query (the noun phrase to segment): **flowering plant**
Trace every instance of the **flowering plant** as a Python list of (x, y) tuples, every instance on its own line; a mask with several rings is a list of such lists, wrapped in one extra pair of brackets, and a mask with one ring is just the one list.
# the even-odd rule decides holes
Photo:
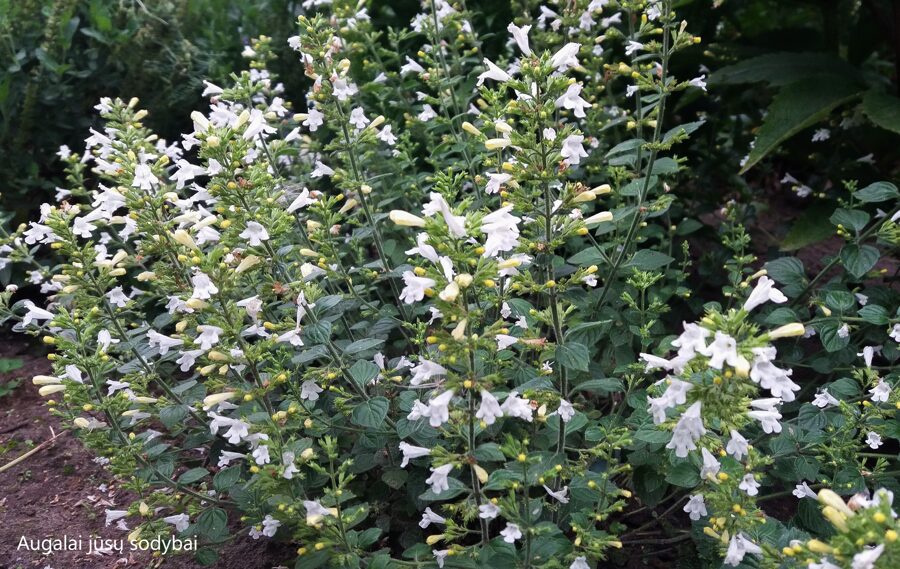
[[(233, 513), (254, 539), (280, 538), (297, 544), (296, 567), (591, 567), (640, 545), (693, 545), (709, 565), (819, 566), (886, 567), (900, 559), (890, 502), (896, 456), (858, 452), (897, 437), (895, 371), (900, 335), (897, 295), (869, 277), (882, 252), (899, 244), (896, 210), (873, 220), (868, 203), (897, 202), (897, 189), (885, 182), (852, 192), (833, 218), (848, 243), (819, 275), (809, 280), (799, 259), (784, 256), (759, 268), (735, 202), (723, 208), (722, 259), (729, 284), (707, 304), (692, 296), (690, 235), (699, 228), (671, 191), (685, 173), (674, 149), (703, 123), (665, 127), (668, 101), (685, 90), (705, 90), (703, 77), (681, 81), (670, 73), (670, 58), (699, 42), (668, 2), (572, 2), (508, 25), (510, 44), (496, 61), (484, 56), (474, 14), (462, 4), (426, 1), (409, 31), (375, 31), (363, 5), (340, 0), (299, 17), (299, 34), (289, 39), (312, 86), (298, 114), (268, 66), (272, 40), (262, 36), (244, 50), (251, 65), (224, 88), (208, 82), (209, 111), (192, 113), (193, 130), (171, 145), (145, 128), (138, 100), (103, 99), (97, 107), (106, 127), (91, 132), (84, 154), (66, 154), (70, 184), (60, 204), (43, 206), (40, 219), (6, 238), (9, 259), (33, 263), (34, 246), (47, 244), (60, 260), (52, 269), (36, 265), (33, 277), (51, 297), (46, 308), (3, 292), (4, 315), (53, 346), (54, 374), (33, 378), (50, 405), (139, 497), (128, 509), (107, 511), (107, 522), (144, 537), (173, 533), (200, 538), (199, 560), (212, 564)], [(796, 484), (802, 498), (820, 486), (858, 495), (866, 516), (800, 506), (799, 528), (765, 515), (763, 501)], [(659, 516), (636, 528), (628, 517), (666, 504)], [(674, 337), (672, 312), (691, 321)], [(801, 382), (793, 367), (823, 374)], [(819, 284), (836, 265), (845, 269), (825, 286)], [(647, 540), (658, 521), (666, 536)]]

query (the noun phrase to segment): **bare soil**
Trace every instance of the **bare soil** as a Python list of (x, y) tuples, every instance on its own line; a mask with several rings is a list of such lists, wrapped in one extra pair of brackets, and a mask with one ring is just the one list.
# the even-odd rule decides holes
[[(49, 413), (44, 401), (30, 381), (34, 375), (49, 373), (50, 365), (43, 352), (18, 340), (8, 341), (0, 337), (0, 358), (18, 358), (24, 360), (23, 368), (0, 375), (0, 386), (20, 379), (22, 384), (0, 399), (0, 466), (8, 463), (58, 434), (55, 440), (10, 469), (0, 473), (0, 569), (110, 569), (139, 568), (192, 569), (200, 566), (189, 556), (158, 558), (150, 552), (139, 551), (108, 554), (87, 554), (87, 541), (92, 536), (118, 540), (126, 537), (125, 532), (114, 527), (105, 527), (105, 509), (124, 509), (133, 498), (117, 486), (112, 476), (74, 436), (62, 430), (58, 420)], [(267, 540), (254, 541), (242, 530), (223, 550), (219, 560), (213, 567), (224, 569), (268, 569), (281, 566), (278, 560), (290, 559), (286, 547)], [(33, 540), (68, 537), (82, 540), (84, 551), (58, 551), (49, 555), (18, 548), (22, 536)]]

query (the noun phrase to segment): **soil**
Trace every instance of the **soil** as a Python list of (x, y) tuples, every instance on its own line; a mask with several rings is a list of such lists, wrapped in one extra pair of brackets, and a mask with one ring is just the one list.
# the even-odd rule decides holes
[[(0, 398), (0, 467), (57, 435), (57, 438), (18, 464), (0, 474), (0, 569), (110, 569), (139, 568), (192, 569), (200, 566), (188, 556), (154, 558), (151, 552), (138, 551), (109, 554), (87, 553), (89, 536), (121, 540), (127, 535), (113, 526), (105, 528), (105, 509), (125, 508), (133, 498), (115, 484), (113, 477), (75, 437), (61, 429), (58, 419), (49, 414), (44, 401), (30, 381), (34, 375), (49, 373), (50, 365), (43, 352), (17, 339), (0, 338), (0, 358), (15, 358), (23, 360), (25, 366), (0, 376), (0, 387), (17, 380), (22, 381), (12, 392)], [(285, 546), (266, 540), (254, 541), (242, 530), (223, 550), (219, 561), (213, 567), (224, 569), (268, 569), (281, 566), (275, 560), (289, 558)], [(57, 551), (49, 555), (18, 548), (22, 536), (33, 540), (68, 537), (81, 541), (84, 550)]]

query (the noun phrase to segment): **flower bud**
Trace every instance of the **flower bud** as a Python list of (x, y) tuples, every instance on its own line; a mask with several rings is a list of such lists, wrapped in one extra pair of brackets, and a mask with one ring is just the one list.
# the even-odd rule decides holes
[(801, 323), (792, 323), (780, 327), (768, 333), (768, 338), (772, 340), (782, 338), (795, 337), (805, 335), (805, 326)]
[(482, 136), (482, 132), (476, 127), (471, 123), (466, 121), (461, 124), (463, 130), (470, 134), (474, 136)]
[(254, 255), (249, 255), (243, 258), (235, 270), (235, 273), (239, 274), (258, 264), (260, 261), (259, 257)]
[(485, 469), (478, 465), (474, 463), (473, 468), (479, 481), (483, 484), (487, 483), (489, 477), (488, 473)]
[(202, 309), (209, 305), (201, 299), (193, 298), (187, 300), (185, 304), (190, 308), (196, 310)]
[(830, 521), (832, 525), (842, 533), (846, 533), (849, 529), (846, 523), (846, 516), (833, 507), (831, 506), (825, 506), (822, 511), (823, 516)]
[(575, 203), (583, 203), (587, 202), (592, 201), (597, 198), (593, 191), (589, 190), (585, 191), (579, 193), (574, 196), (573, 201)]
[(221, 403), (228, 400), (232, 399), (237, 396), (237, 392), (225, 392), (221, 393), (213, 394), (207, 396), (203, 401), (203, 407), (210, 407)]
[(854, 516), (853, 512), (839, 495), (830, 489), (821, 489), (818, 493), (818, 501), (825, 506), (829, 506), (842, 513), (847, 516)]
[(467, 325), (467, 319), (462, 319), (457, 325), (451, 333), (452, 338), (457, 341), (462, 341), (465, 336), (465, 329)]
[(49, 385), (55, 385), (61, 383), (60, 379), (56, 377), (44, 375), (37, 375), (33, 377), (32, 382), (33, 384), (38, 386)]
[(66, 386), (59, 384), (53, 385), (45, 385), (39, 389), (39, 394), (42, 396), (46, 396), (65, 391), (66, 390)]
[(589, 227), (593, 225), (597, 225), (604, 222), (613, 221), (613, 214), (608, 211), (603, 211), (605, 212), (600, 212), (589, 217), (584, 220), (584, 224)]
[(140, 282), (146, 282), (156, 280), (157, 276), (154, 272), (150, 271), (144, 271), (137, 275), (136, 279)]
[(443, 291), (439, 293), (439, 297), (446, 302), (454, 302), (457, 298), (459, 294), (460, 290), (459, 286), (456, 282), (452, 282), (447, 285)]
[(473, 280), (473, 276), (467, 273), (463, 273), (456, 276), (454, 280), (459, 286), (461, 288), (466, 288), (472, 284)]
[(157, 398), (141, 396), (137, 396), (139, 397), (134, 397), (133, 401), (137, 403), (144, 404), (152, 404), (157, 402), (158, 400)]
[(188, 232), (182, 229), (177, 229), (172, 235), (173, 239), (180, 244), (185, 246), (191, 249), (197, 250), (198, 248), (196, 244), (193, 239)]
[(85, 429), (89, 427), (90, 423), (88, 420), (82, 417), (77, 417), (73, 422), (76, 427), (83, 429)]
[(392, 210), (389, 215), (390, 219), (397, 225), (401, 226), (416, 227), (424, 227), (425, 223), (424, 219), (423, 219), (408, 212), (400, 210)]
[(487, 150), (497, 150), (505, 148), (510, 145), (510, 140), (503, 138), (493, 138), (485, 141), (485, 146)]

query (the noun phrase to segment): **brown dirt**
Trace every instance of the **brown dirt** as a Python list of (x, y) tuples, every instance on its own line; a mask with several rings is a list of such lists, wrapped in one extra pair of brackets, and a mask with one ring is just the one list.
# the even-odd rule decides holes
[[(69, 433), (63, 433), (58, 420), (49, 414), (42, 398), (30, 381), (31, 376), (49, 373), (50, 366), (42, 351), (16, 340), (10, 341), (0, 337), (0, 358), (21, 358), (25, 367), (0, 376), (0, 386), (21, 378), (21, 383), (12, 393), (0, 398), (0, 467), (51, 438), (53, 433), (62, 433), (56, 440), (7, 471), (0, 473), (0, 569), (112, 569), (139, 568), (192, 569), (200, 567), (191, 557), (153, 558), (151, 552), (129, 552), (127, 544), (124, 553), (108, 555), (87, 554), (87, 540), (91, 535), (111, 539), (125, 539), (124, 532), (113, 527), (105, 527), (105, 509), (125, 508), (132, 498), (119, 489), (109, 472), (93, 461), (94, 455)], [(226, 546), (214, 567), (222, 569), (268, 569), (279, 566), (274, 560), (289, 558), (284, 546), (265, 540), (253, 541), (242, 529), (235, 539)], [(55, 552), (49, 556), (17, 548), (22, 536), (32, 539), (71, 537), (82, 539), (84, 550)], [(105, 483), (106, 491), (98, 489)]]

